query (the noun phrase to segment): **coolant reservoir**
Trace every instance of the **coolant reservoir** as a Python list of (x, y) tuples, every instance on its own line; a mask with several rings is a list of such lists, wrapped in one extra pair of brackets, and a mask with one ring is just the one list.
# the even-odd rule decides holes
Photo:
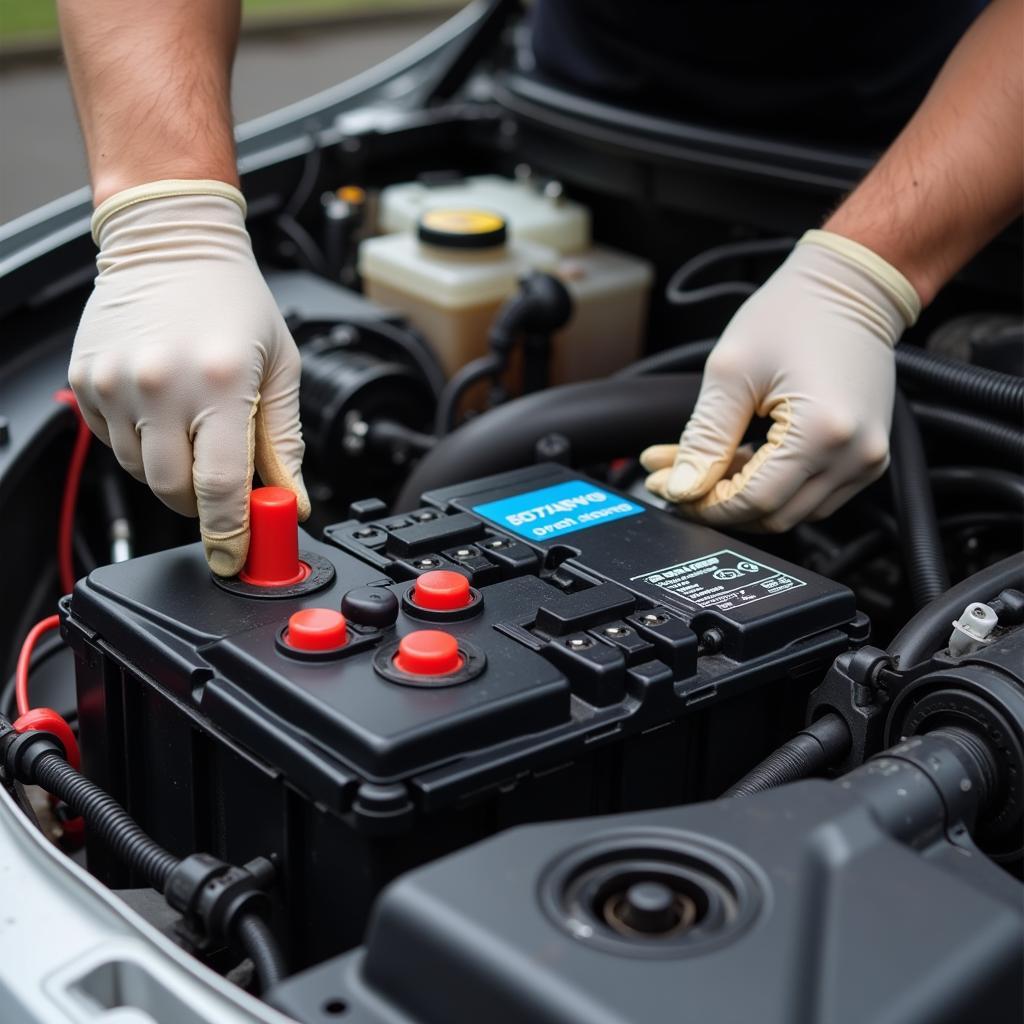
[(574, 314), (567, 327), (554, 338), (551, 362), (551, 383), (563, 383), (605, 376), (634, 361), (640, 355), (653, 270), (649, 263), (631, 254), (596, 245), (562, 256), (555, 248), (523, 240), (509, 240), (507, 220), (497, 213), (478, 209), (432, 209), (423, 215), (415, 232), (402, 232), (369, 239), (360, 245), (359, 266), (367, 296), (382, 305), (403, 312), (434, 347), (448, 375), (487, 351), (487, 332), (502, 302), (516, 291), (519, 278), (532, 269), (555, 274), (565, 283), (574, 301)]
[(536, 242), (566, 254), (584, 250), (590, 243), (591, 231), (589, 210), (581, 204), (562, 196), (560, 186), (539, 188), (529, 179), (511, 179), (496, 175), (479, 175), (444, 184), (409, 182), (390, 186), (382, 190), (380, 198), (379, 229), (386, 233), (413, 231), (423, 215), (430, 210), (455, 208), (494, 210), (503, 216), (513, 239)]
[(552, 351), (551, 377), (552, 383), (565, 383), (607, 376), (641, 357), (650, 290), (653, 282), (653, 268), (651, 264), (631, 254), (594, 244), (582, 252), (562, 257), (557, 263), (553, 272), (563, 281), (573, 298), (574, 313), (566, 328), (556, 335)]
[(430, 341), (449, 376), (470, 360), (486, 352), (487, 332), (501, 303), (516, 290), (518, 279), (531, 269), (553, 270), (559, 256), (552, 248), (524, 241), (509, 241), (506, 220), (495, 213), (479, 209), (431, 209), (420, 218), (418, 230), (366, 239), (359, 247), (359, 269), (367, 296), (385, 307), (401, 311)]

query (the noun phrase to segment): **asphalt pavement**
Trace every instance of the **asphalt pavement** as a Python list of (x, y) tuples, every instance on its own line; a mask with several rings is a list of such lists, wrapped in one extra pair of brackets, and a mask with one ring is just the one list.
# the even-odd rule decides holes
[[(396, 17), (312, 30), (242, 37), (234, 74), (234, 109), (239, 123), (287, 105), (351, 77), (415, 42), (443, 20), (438, 15)], [(65, 70), (57, 60), (0, 67), (0, 222), (5, 222), (87, 183), (87, 170)]]

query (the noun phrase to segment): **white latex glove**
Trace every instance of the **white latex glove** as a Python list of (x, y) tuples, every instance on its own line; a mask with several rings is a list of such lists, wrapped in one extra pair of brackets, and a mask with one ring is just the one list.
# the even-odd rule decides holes
[(120, 192), (96, 208), (92, 233), (100, 248), (95, 288), (86, 305), (73, 346), (69, 378), (84, 417), (95, 434), (112, 448), (120, 464), (176, 512), (197, 517), (210, 568), (220, 576), (234, 575), (243, 564), (249, 545), (249, 499), (254, 466), (265, 484), (287, 487), (297, 494), (300, 520), (311, 511), (300, 472), (304, 449), (299, 418), (300, 356), (256, 263), (244, 221), (245, 201), (234, 187), (214, 181), (162, 181)]
[[(889, 439), (895, 383), (894, 345), (920, 312), (920, 298), (902, 274), (864, 246), (828, 231), (808, 231), (772, 277), (740, 307), (708, 358), (698, 402), (678, 444), (655, 445), (642, 452), (641, 462), (650, 473), (646, 487), (670, 501), (682, 503), (683, 513), (712, 525), (740, 525), (749, 530), (784, 531), (802, 521), (825, 518), (885, 471), (889, 460)], [(738, 446), (754, 414), (773, 419), (766, 441), (754, 454)]]

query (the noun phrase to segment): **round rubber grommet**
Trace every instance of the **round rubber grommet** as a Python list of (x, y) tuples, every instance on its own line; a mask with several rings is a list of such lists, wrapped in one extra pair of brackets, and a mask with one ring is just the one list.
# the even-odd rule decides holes
[(335, 570), (333, 564), (327, 559), (317, 554), (304, 551), (300, 553), (302, 563), (309, 567), (309, 572), (293, 584), (269, 586), (246, 583), (240, 576), (230, 577), (221, 577), (211, 574), (210, 578), (215, 585), (226, 591), (241, 596), (263, 600), (275, 600), (300, 597), (325, 588), (335, 580)]

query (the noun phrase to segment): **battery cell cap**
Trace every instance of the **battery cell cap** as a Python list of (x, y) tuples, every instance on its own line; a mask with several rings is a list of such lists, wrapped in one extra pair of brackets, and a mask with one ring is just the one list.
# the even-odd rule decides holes
[(311, 569), (299, 560), (297, 502), (295, 494), (286, 488), (269, 486), (252, 490), (250, 501), (250, 540), (247, 558), (239, 577), (244, 582), (251, 585), (268, 587), (293, 585), (308, 577)]
[(322, 608), (309, 608), (293, 613), (289, 618), (287, 628), (283, 638), (286, 645), (296, 650), (310, 652), (332, 650), (345, 644), (347, 637), (347, 627), (345, 617), (340, 613), (332, 609)]
[(437, 570), (427, 572), (418, 577), (414, 586), (412, 600), (419, 607), (434, 611), (451, 611), (467, 607), (473, 600), (468, 579), (460, 573), (446, 570)]
[(462, 667), (463, 659), (459, 652), (457, 640), (453, 635), (437, 630), (420, 630), (408, 634), (400, 640), (398, 653), (394, 660), (394, 666), (402, 672), (412, 675), (432, 676), (443, 675), (455, 672)]

